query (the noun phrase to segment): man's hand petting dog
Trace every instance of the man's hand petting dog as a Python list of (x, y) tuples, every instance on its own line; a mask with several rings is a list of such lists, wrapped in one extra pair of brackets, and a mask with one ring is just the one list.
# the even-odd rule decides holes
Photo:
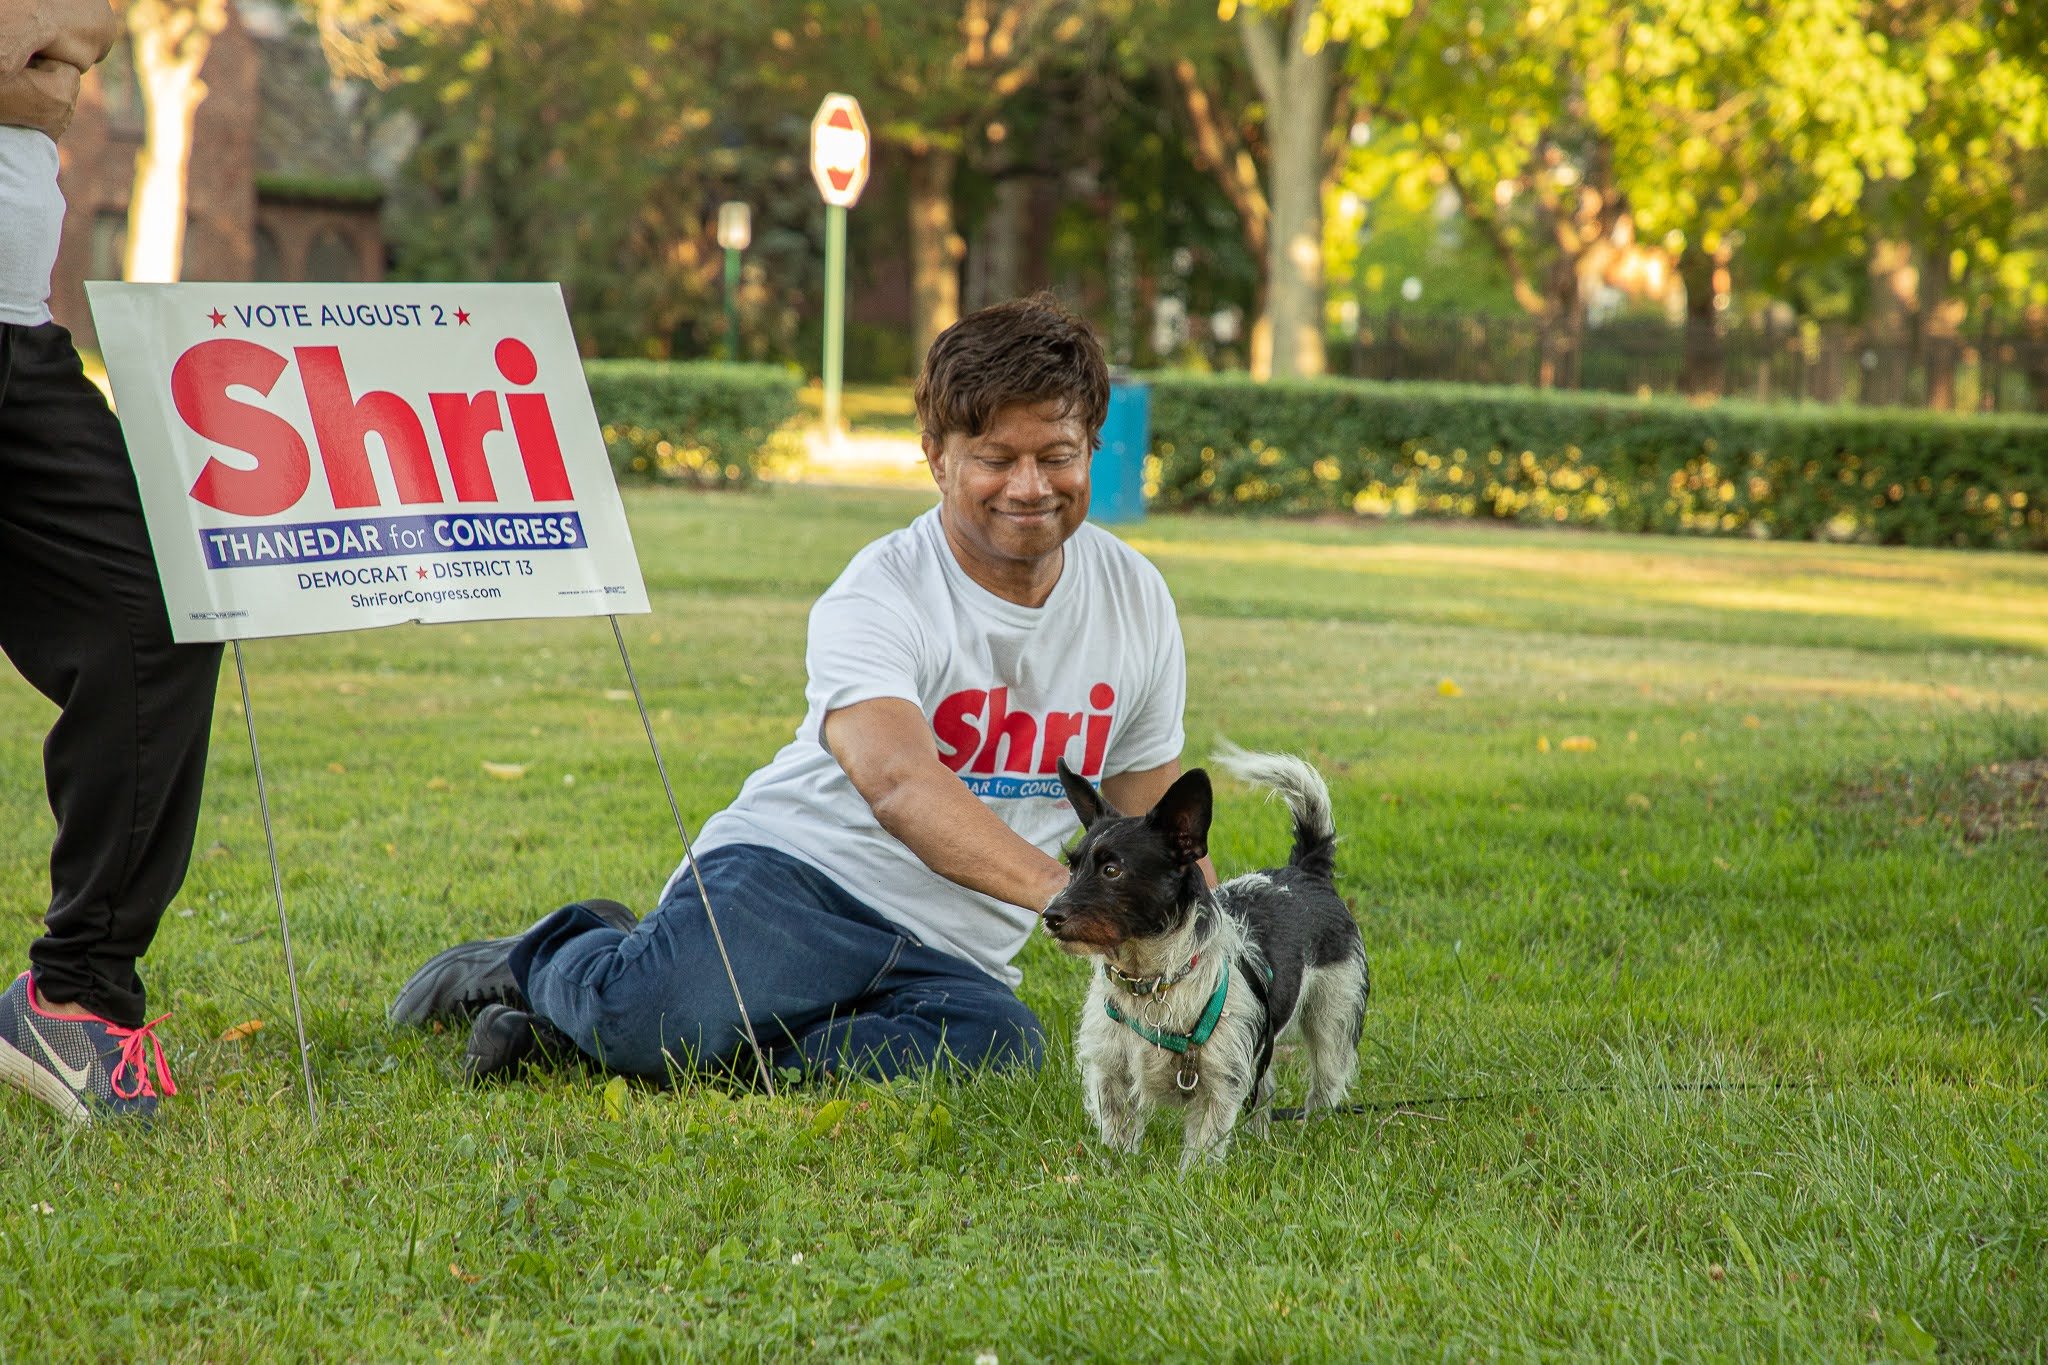
[(1062, 761), (1058, 773), (1084, 829), (1069, 858), (1070, 882), (1047, 906), (1041, 923), (1064, 950), (1098, 962), (1076, 1035), (1086, 1109), (1107, 1146), (1134, 1152), (1152, 1112), (1162, 1105), (1184, 1109), (1183, 1171), (1201, 1160), (1222, 1161), (1240, 1113), (1251, 1108), (1255, 1130), (1263, 1131), (1271, 1113), (1273, 1047), (1282, 1033), (1301, 1038), (1310, 1070), (1307, 1111), (1341, 1104), (1354, 1078), (1370, 979), (1362, 939), (1333, 883), (1335, 835), (1327, 786), (1312, 765), (1287, 755), (1250, 753), (1225, 744), (1213, 760), (1224, 772), (1282, 795), (1293, 814), (1294, 840), (1288, 863), (1209, 888), (1202, 869), (1213, 805), (1209, 778), (1198, 768), (1180, 777), (1146, 816), (1125, 817)]

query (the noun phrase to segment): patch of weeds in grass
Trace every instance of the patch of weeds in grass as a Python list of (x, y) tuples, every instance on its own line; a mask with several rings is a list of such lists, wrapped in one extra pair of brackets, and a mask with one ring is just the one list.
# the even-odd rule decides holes
[(2048, 712), (2030, 709), (2025, 711), (2001, 705), (1989, 711), (1984, 719), (1995, 756), (2005, 760), (2024, 761), (2048, 758)]
[(1939, 754), (1916, 763), (1895, 759), (1880, 762), (1861, 776), (1840, 782), (1841, 799), (1852, 807), (1893, 812), (1898, 831), (1927, 829), (1965, 850), (2004, 836), (2033, 836), (2048, 828), (2048, 716), (2003, 707), (1946, 721), (1939, 729)]

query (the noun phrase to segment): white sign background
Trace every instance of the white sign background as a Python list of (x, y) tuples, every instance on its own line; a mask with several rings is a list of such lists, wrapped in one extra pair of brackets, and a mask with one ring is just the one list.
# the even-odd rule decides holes
[(558, 285), (136, 284), (89, 282), (87, 293), (139, 485), (176, 640), (211, 641), (351, 630), (402, 623), (648, 612), (647, 596)]

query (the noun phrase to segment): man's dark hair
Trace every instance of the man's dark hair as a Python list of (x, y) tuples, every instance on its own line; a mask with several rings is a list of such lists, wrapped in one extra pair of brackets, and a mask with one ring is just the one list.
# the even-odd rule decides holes
[(1109, 375), (1101, 345), (1085, 321), (1064, 309), (1050, 293), (1042, 292), (974, 311), (945, 330), (930, 347), (915, 387), (915, 407), (923, 433), (940, 440), (953, 431), (976, 437), (986, 432), (997, 413), (1005, 407), (1058, 400), (1064, 416), (1081, 417), (1091, 452), (1098, 446), (1108, 407)]

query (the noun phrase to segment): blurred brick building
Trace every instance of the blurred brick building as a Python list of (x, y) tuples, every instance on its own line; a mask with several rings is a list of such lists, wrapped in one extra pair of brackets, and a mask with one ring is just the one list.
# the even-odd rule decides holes
[[(212, 46), (201, 74), (209, 92), (197, 111), (190, 168), (183, 276), (186, 280), (373, 281), (383, 278), (386, 252), (379, 219), (384, 196), (341, 98), (334, 91), (317, 41), (271, 4), (239, 0)], [(96, 346), (83, 281), (120, 278), (135, 158), (143, 139), (143, 104), (125, 41), (84, 82), (74, 121), (60, 143), (61, 185), (69, 206), (50, 304), (57, 321), (72, 329), (82, 346)]]

